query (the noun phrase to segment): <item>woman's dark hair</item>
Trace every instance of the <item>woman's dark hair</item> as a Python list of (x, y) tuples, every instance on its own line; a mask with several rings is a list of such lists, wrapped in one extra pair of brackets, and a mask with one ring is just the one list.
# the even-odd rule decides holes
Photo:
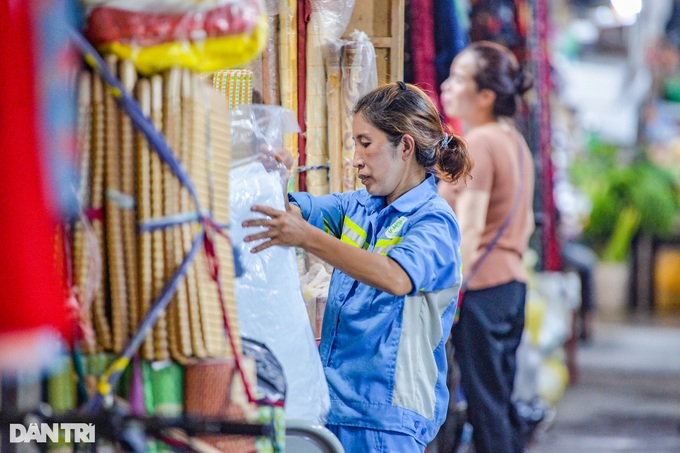
[(517, 110), (519, 98), (533, 86), (533, 80), (530, 75), (525, 73), (514, 55), (508, 48), (496, 43), (485, 41), (477, 41), (468, 46), (463, 52), (473, 52), (477, 65), (476, 73), (473, 77), (479, 90), (486, 89), (493, 91), (496, 95), (493, 111), (495, 116), (513, 117)]
[(414, 139), (416, 161), (428, 170), (437, 172), (439, 178), (452, 182), (470, 174), (472, 164), (464, 141), (459, 137), (445, 131), (437, 108), (430, 98), (420, 89), (414, 85), (398, 82), (384, 85), (373, 90), (365, 95), (358, 101), (353, 110), (353, 114), (361, 114), (364, 119), (385, 134), (393, 145), (397, 146), (404, 135), (408, 134)]

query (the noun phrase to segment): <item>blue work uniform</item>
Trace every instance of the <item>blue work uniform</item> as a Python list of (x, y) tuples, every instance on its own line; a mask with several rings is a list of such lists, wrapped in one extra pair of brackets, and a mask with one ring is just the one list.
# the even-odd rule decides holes
[(330, 391), (331, 407), (327, 423), (331, 425), (397, 432), (411, 436), (423, 446), (433, 439), (445, 418), (448, 402), (446, 383), (447, 368), (444, 345), (452, 326), (461, 281), (460, 232), (453, 212), (445, 200), (438, 195), (434, 177), (430, 174), (423, 182), (388, 205), (383, 197), (373, 197), (365, 190), (314, 197), (306, 193), (289, 194), (290, 201), (300, 207), (303, 216), (310, 223), (353, 246), (391, 257), (401, 266), (411, 279), (413, 291), (405, 296), (394, 296), (364, 284), (336, 269), (332, 276), (322, 330), (320, 354)]

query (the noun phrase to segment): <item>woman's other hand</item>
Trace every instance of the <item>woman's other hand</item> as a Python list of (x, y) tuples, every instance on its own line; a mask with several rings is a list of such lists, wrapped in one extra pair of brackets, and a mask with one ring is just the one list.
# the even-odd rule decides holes
[(264, 227), (268, 229), (248, 236), (243, 241), (250, 242), (261, 240), (266, 240), (251, 250), (252, 253), (257, 253), (275, 245), (288, 246), (302, 246), (305, 239), (309, 237), (310, 228), (314, 228), (305, 221), (298, 211), (287, 212), (278, 210), (267, 206), (255, 205), (250, 209), (254, 212), (259, 212), (269, 217), (267, 218), (245, 220), (242, 225), (245, 227)]
[(274, 156), (276, 161), (284, 165), (289, 172), (292, 167), (294, 160), (292, 154), (289, 150), (285, 148), (281, 148), (275, 152)]

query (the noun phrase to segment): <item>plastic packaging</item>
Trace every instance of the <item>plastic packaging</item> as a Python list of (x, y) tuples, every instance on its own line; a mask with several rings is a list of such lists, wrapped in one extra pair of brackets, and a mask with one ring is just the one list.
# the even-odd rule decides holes
[[(232, 144), (238, 157), (230, 177), (230, 211), (232, 222), (230, 233), (235, 246), (240, 251), (245, 274), (236, 280), (235, 287), (241, 334), (265, 344), (283, 365), (287, 383), (287, 393), (285, 405), (286, 418), (307, 420), (323, 423), (330, 405), (328, 390), (315, 341), (305, 307), (301, 291), (295, 249), (285, 247), (272, 247), (256, 254), (249, 252), (257, 243), (244, 243), (244, 237), (256, 232), (256, 228), (242, 228), (242, 221), (259, 216), (250, 209), (255, 204), (270, 206), (281, 210), (285, 209), (280, 164), (272, 164), (273, 151), (282, 145), (282, 137), (289, 111), (275, 106), (242, 106), (232, 112)], [(261, 155), (271, 171), (267, 170), (257, 155)]]
[(378, 80), (376, 58), (375, 48), (366, 33), (357, 29), (350, 33), (351, 43), (355, 48), (353, 62), (350, 64), (361, 68), (361, 77), (356, 86), (360, 97), (378, 86)]
[(327, 129), (327, 113), (326, 71), (324, 65), (325, 47), (327, 43), (338, 40), (342, 35), (349, 21), (354, 4), (354, 0), (311, 0), (311, 13), (307, 29), (306, 48), (306, 104), (305, 109), (307, 129), (306, 134), (306, 165), (314, 168), (309, 170), (306, 176), (307, 191), (314, 195), (321, 195), (329, 192), (328, 173), (326, 169), (329, 159)]
[(92, 44), (96, 46), (113, 42), (144, 47), (176, 41), (198, 41), (211, 38), (249, 33), (254, 31), (263, 12), (262, 6), (259, 0), (228, 0), (197, 2), (173, 2), (154, 0), (109, 0), (90, 10), (86, 24), (86, 35)]
[(178, 66), (201, 72), (210, 72), (247, 63), (261, 52), (267, 40), (268, 20), (261, 0), (207, 0), (200, 2), (189, 2), (177, 0), (106, 0), (87, 2), (86, 36), (100, 51), (109, 52), (134, 62), (139, 72), (147, 75), (159, 72), (173, 66)]
[(375, 49), (365, 33), (355, 30), (350, 35), (352, 41), (344, 45), (342, 60), (342, 94), (341, 98), (342, 114), (342, 191), (349, 191), (354, 190), (362, 184), (357, 183), (356, 170), (352, 164), (355, 147), (352, 133), (351, 112), (359, 98), (378, 86)]
[(277, 106), (255, 104), (253, 105), (242, 105), (230, 112), (231, 133), (232, 141), (232, 162), (235, 167), (256, 158), (263, 164), (268, 171), (277, 170), (285, 187), (288, 181), (288, 169), (276, 160), (275, 156), (277, 151), (283, 148), (283, 134), (296, 133), (300, 131), (294, 112)]

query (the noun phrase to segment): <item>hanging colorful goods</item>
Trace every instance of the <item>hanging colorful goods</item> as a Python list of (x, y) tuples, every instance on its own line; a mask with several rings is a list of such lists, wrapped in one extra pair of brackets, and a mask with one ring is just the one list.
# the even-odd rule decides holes
[(267, 43), (268, 20), (259, 0), (248, 0), (236, 2), (217, 2), (213, 1), (177, 3), (172, 5), (154, 0), (141, 0), (134, 2), (123, 0), (108, 0), (89, 10), (86, 23), (86, 36), (98, 49), (133, 61), (139, 72), (146, 75), (160, 72), (172, 66), (184, 67), (200, 72), (209, 72), (246, 63), (257, 56)]
[[(163, 97), (163, 91), (153, 87), (163, 82), (155, 77), (151, 79), (150, 96), (143, 97), (143, 108), (134, 101), (85, 39), (75, 32), (71, 32), (73, 40), (85, 55), (87, 61), (106, 84), (114, 100), (130, 117), (135, 126), (151, 144), (156, 156), (182, 185), (177, 192), (180, 200), (182, 192), (186, 191), (187, 198), (193, 200), (196, 215), (181, 219), (183, 213), (166, 215), (166, 211), (160, 212), (162, 218), (142, 223), (139, 228), (141, 237), (150, 232), (167, 232), (169, 227), (183, 225), (188, 221), (197, 223), (200, 228), (195, 236), (182, 241), (189, 246), (184, 257), (173, 256), (172, 268), (166, 269), (164, 264), (170, 263), (154, 255), (152, 246), (152, 270), (158, 264), (165, 282), (154, 296), (155, 300), (140, 320), (137, 329), (101, 377), (97, 385), (97, 393), (83, 408), (85, 412), (96, 412), (104, 405), (111, 404), (112, 393), (132, 357), (154, 326), (160, 315), (168, 306), (178, 292), (178, 287), (187, 283), (184, 278), (196, 257), (203, 257), (202, 267), (212, 279), (219, 308), (220, 316), (212, 316), (221, 320), (221, 344), (216, 344), (214, 353), (224, 353), (228, 347), (234, 362), (235, 368), (244, 384), (244, 392), (250, 405), (256, 401), (242, 367), (240, 342), (237, 338), (237, 326), (235, 316), (225, 301), (233, 296), (233, 291), (224, 278), (233, 278), (235, 269), (219, 265), (231, 262), (231, 246), (223, 227), (228, 221), (228, 197), (217, 196), (211, 201), (205, 188), (193, 184), (190, 175), (195, 166), (189, 162), (179, 163), (163, 136), (144, 113), (144, 109), (151, 110), (151, 119), (159, 117), (152, 112), (159, 110), (155, 100)], [(228, 153), (215, 153), (215, 174), (228, 181), (224, 173), (229, 170)], [(217, 132), (210, 145), (216, 149), (228, 148), (228, 142), (221, 143)], [(181, 141), (181, 133), (178, 137), (166, 123), (166, 128), (171, 142)], [(169, 87), (174, 87), (182, 81), (182, 73), (166, 76), (176, 77), (178, 83), (170, 83)], [(173, 246), (182, 236), (173, 234), (170, 238)], [(177, 346), (183, 348), (182, 352), (188, 352), (190, 347), (181, 342)], [(174, 97), (177, 90), (167, 89), (166, 96)], [(161, 184), (156, 185), (167, 191), (171, 188), (161, 180)], [(208, 119), (214, 132), (218, 130), (219, 125)], [(169, 100), (169, 105), (181, 103), (181, 99)], [(229, 257), (222, 262), (217, 258), (220, 254)], [(152, 192), (151, 206), (158, 203)], [(200, 246), (204, 246), (205, 254), (199, 254)], [(211, 207), (210, 212), (201, 208), (207, 205)], [(182, 336), (182, 328), (174, 333)], [(167, 346), (162, 346), (160, 356), (164, 355), (163, 351)], [(221, 130), (222, 137), (230, 135)], [(223, 343), (225, 330), (227, 343)], [(142, 181), (141, 186), (150, 187)], [(141, 211), (148, 213), (149, 209), (145, 208)], [(141, 168), (150, 168), (148, 163)], [(215, 218), (206, 213), (212, 212)], [(166, 118), (172, 112), (166, 112)], [(186, 164), (190, 167), (187, 173)], [(190, 337), (184, 340), (191, 342)]]

